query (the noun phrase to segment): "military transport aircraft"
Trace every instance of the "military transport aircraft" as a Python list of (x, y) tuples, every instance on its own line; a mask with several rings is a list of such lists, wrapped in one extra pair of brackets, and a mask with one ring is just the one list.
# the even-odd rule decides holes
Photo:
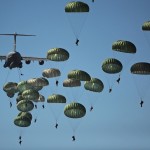
[(43, 65), (44, 63), (44, 61), (48, 61), (48, 59), (46, 58), (30, 57), (23, 56), (22, 57), (20, 53), (16, 51), (16, 37), (19, 36), (34, 36), (36, 35), (21, 34), (17, 34), (16, 32), (13, 34), (0, 34), (0, 35), (9, 36), (14, 36), (14, 47), (13, 51), (9, 52), (8, 55), (4, 56), (0, 55), (0, 60), (2, 60), (0, 61), (5, 60), (4, 67), (5, 68), (7, 67), (11, 69), (14, 68), (22, 68), (22, 61), (25, 61), (26, 64), (30, 64), (31, 61), (38, 61), (39, 63), (39, 65)]

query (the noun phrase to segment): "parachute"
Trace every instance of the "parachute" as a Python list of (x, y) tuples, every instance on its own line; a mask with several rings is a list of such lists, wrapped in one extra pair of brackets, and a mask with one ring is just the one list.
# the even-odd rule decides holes
[(70, 125), (73, 131), (73, 135), (75, 135), (75, 133), (81, 122), (83, 118), (86, 114), (86, 108), (80, 103), (74, 102), (70, 102), (72, 103), (67, 104), (64, 109), (64, 114), (68, 119)]
[(44, 86), (34, 86), (29, 83), (31, 82), (26, 81), (22, 81), (18, 83), (17, 88), (20, 93), (21, 93), (26, 90), (33, 89), (37, 91), (41, 90), (43, 87)]
[[(100, 95), (96, 95), (103, 91), (104, 87), (104, 85), (102, 81), (100, 79), (96, 78), (91, 78), (91, 80), (89, 81), (85, 81), (84, 86), (85, 90), (86, 88), (87, 94), (87, 98), (89, 101), (92, 109), (95, 103), (98, 98), (96, 98)], [(92, 111), (91, 108), (90, 111)]]
[(143, 23), (142, 28), (143, 31), (150, 31), (150, 21), (147, 21)]
[(68, 51), (62, 48), (53, 48), (49, 50), (48, 49), (47, 55), (47, 59), (51, 60), (52, 61), (59, 61), (57, 62), (61, 61), (65, 61), (69, 59), (69, 55)]
[(26, 100), (35, 100), (39, 98), (39, 92), (35, 90), (29, 89), (30, 90), (25, 90), (22, 94), (23, 99)]
[[(104, 60), (102, 64), (102, 70), (106, 73), (105, 77), (107, 78), (107, 81), (109, 85), (109, 92), (111, 92), (112, 88), (114, 84), (115, 83), (113, 83), (116, 77), (115, 75), (121, 72), (123, 67), (122, 63), (117, 59), (113, 58), (108, 58)], [(110, 78), (112, 79), (109, 79)]]
[[(142, 29), (144, 36), (145, 39), (150, 49), (150, 32), (149, 34), (150, 28), (150, 21), (145, 21), (142, 25)], [(148, 55), (149, 55), (149, 54), (148, 53)]]
[(35, 78), (27, 80), (27, 82), (30, 86), (35, 87), (39, 87), (48, 86), (49, 85), (49, 81), (45, 78), (43, 77), (39, 77), (41, 78)]
[(60, 117), (63, 109), (66, 102), (66, 100), (65, 96), (58, 94), (53, 94), (49, 96), (48, 95), (47, 102), (48, 103), (50, 104), (50, 109), (55, 120), (56, 124), (57, 124)]
[(57, 77), (61, 75), (61, 73), (59, 69), (54, 68), (51, 68), (43, 70), (42, 75), (43, 77), (50, 78)]
[(131, 66), (131, 70), (130, 68), (132, 74), (146, 75), (150, 75), (150, 63), (144, 62), (138, 62), (140, 63), (136, 63)]
[(66, 87), (76, 87), (81, 86), (81, 81), (77, 79), (66, 79), (65, 81), (64, 79), (63, 86)]
[(13, 82), (9, 82), (7, 83), (3, 86), (3, 90), (7, 93), (14, 93), (18, 92), (17, 87), (17, 83)]
[(31, 125), (31, 121), (28, 117), (24, 116), (18, 116), (14, 119), (14, 123), (16, 126), (23, 127), (27, 127)]
[(54, 95), (50, 95), (47, 100), (48, 103), (66, 103), (66, 99), (63, 95), (57, 94), (52, 94)]
[(91, 80), (89, 81), (85, 81), (84, 86), (85, 89), (93, 92), (102, 92), (103, 88), (104, 88), (104, 84), (103, 83), (100, 79), (96, 78), (91, 78)]
[(17, 115), (21, 117), (25, 117), (28, 118), (31, 122), (32, 118), (32, 114), (29, 112), (21, 112)]
[(13, 82), (10, 82), (6, 83), (3, 87), (3, 89), (6, 93), (9, 98), (10, 98), (14, 97), (15, 93), (19, 92), (18, 91), (17, 87), (17, 83)]
[(87, 72), (80, 70), (73, 70), (68, 73), (68, 78), (71, 79), (76, 79), (82, 81), (90, 81), (91, 77), (90, 76)]
[(131, 72), (133, 76), (133, 80), (136, 87), (136, 88), (138, 95), (139, 96), (141, 100), (145, 98), (150, 86), (149, 84), (150, 78), (150, 63), (146, 62), (139, 62), (134, 64), (133, 64), (130, 69)]
[(88, 12), (89, 12), (89, 6), (85, 3), (78, 1), (77, 2), (74, 1), (72, 2), (67, 3), (66, 7), (65, 5), (65, 12), (68, 13), (81, 12), (81, 13)]
[(34, 107), (34, 105), (32, 101), (26, 100), (20, 100), (17, 104), (17, 108), (19, 111), (26, 112), (31, 111)]
[(88, 14), (90, 10), (89, 6), (87, 6), (89, 5), (85, 3), (80, 1), (71, 1), (73, 2), (68, 2), (65, 7), (65, 12), (71, 27), (74, 34), (77, 39), (78, 39), (80, 35), (86, 20)]
[(86, 108), (81, 104), (76, 102), (72, 102), (72, 103), (67, 104), (64, 109), (64, 112), (65, 116), (69, 117), (70, 118), (81, 118), (85, 116), (86, 112)]
[(118, 60), (114, 58), (109, 58), (105, 60), (102, 65), (102, 70), (106, 73), (111, 74), (115, 74), (121, 72), (122, 68), (123, 68), (122, 63)]
[(135, 45), (131, 42), (129, 41), (119, 40), (115, 42), (112, 44), (112, 50), (125, 53), (136, 53), (136, 49)]

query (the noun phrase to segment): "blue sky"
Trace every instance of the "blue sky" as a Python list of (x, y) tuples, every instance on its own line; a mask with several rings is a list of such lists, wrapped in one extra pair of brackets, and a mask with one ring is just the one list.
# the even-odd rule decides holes
[[(9, 109), (9, 100), (2, 88), (5, 82), (12, 81), (19, 82), (19, 78), (17, 69), (11, 70), (3, 68), (4, 61), (0, 62), (1, 72), (1, 78), (0, 83), (1, 87), (0, 116), (0, 149), (8, 150), (23, 149), (36, 150), (45, 149), (63, 149), (70, 150), (79, 149), (86, 150), (91, 149), (114, 150), (139, 150), (143, 149), (146, 150), (150, 149), (150, 144), (149, 140), (150, 134), (150, 124), (149, 115), (150, 111), (149, 90), (149, 77), (143, 77), (136, 80), (130, 72), (131, 65), (137, 62), (144, 61), (149, 62), (150, 36), (150, 32), (144, 33), (141, 28), (144, 22), (149, 20), (150, 10), (149, 8), (150, 4), (150, 0), (97, 0), (93, 3), (89, 0), (83, 0), (90, 6), (90, 11), (87, 17), (79, 37), (80, 41), (79, 46), (75, 46), (75, 36), (65, 13), (64, 8), (68, 0), (16, 0), (0, 0), (0, 33), (12, 33), (35, 34), (35, 37), (17, 37), (17, 50), (24, 56), (46, 57), (47, 51), (52, 48), (61, 47), (65, 49), (70, 53), (70, 57), (68, 61), (62, 64), (58, 64), (51, 62), (45, 62), (44, 66), (39, 66), (37, 62), (32, 63), (27, 66), (24, 62), (24, 66), (21, 70), (24, 75), (20, 80), (26, 80), (30, 78), (42, 76), (42, 71), (47, 68), (53, 67), (57, 67), (62, 71), (62, 75), (59, 79), (60, 83), (67, 78), (67, 74), (70, 70), (77, 69), (87, 71), (92, 77), (96, 77), (102, 80), (104, 84), (104, 89), (102, 93), (93, 95), (84, 90), (83, 83), (79, 93), (79, 100), (87, 109), (87, 113), (76, 131), (76, 141), (73, 143), (71, 137), (73, 133), (68, 120), (63, 114), (63, 109), (59, 121), (59, 127), (57, 131), (54, 127), (56, 122), (49, 106), (45, 101), (45, 109), (43, 110), (41, 104), (38, 105), (38, 109), (31, 112), (33, 116), (38, 118), (36, 123), (32, 122), (31, 127), (21, 130), (23, 141), (21, 148), (18, 142), (18, 137), (20, 133), (20, 129), (14, 125), (13, 121), (19, 112), (16, 107), (16, 96), (10, 100), (13, 102), (13, 107)], [(111, 94), (108, 93), (108, 81), (118, 76), (109, 76), (102, 71), (101, 66), (103, 61), (110, 57), (117, 57), (120, 61), (125, 62), (125, 68), (121, 75), (121, 81), (119, 85), (115, 84)], [(124, 54), (118, 56), (112, 52), (112, 43), (120, 39), (130, 41), (134, 43), (137, 49), (137, 53), (130, 58)], [(67, 97), (69, 103), (70, 93), (60, 85), (57, 90), (54, 86), (54, 80), (49, 80), (50, 85), (44, 88), (41, 92), (46, 98), (54, 92), (62, 93)], [(13, 49), (13, 37), (0, 36), (0, 55), (5, 55)], [(144, 93), (144, 106), (141, 108), (139, 104), (140, 100), (138, 92)], [(94, 107), (93, 113), (89, 111), (90, 102), (89, 98), (93, 99)]]

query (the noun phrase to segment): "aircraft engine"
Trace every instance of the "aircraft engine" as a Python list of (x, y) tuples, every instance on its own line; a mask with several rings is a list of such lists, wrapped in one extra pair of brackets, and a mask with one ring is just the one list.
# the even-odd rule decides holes
[(43, 65), (44, 64), (44, 60), (40, 60), (39, 63), (39, 65)]
[(30, 64), (31, 62), (31, 60), (26, 60), (25, 62), (26, 64)]

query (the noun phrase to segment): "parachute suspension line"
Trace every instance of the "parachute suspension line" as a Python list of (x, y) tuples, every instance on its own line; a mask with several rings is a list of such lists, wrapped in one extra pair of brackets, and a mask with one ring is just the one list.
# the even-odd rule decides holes
[(133, 77), (134, 75), (132, 77), (135, 85), (136, 87), (137, 93), (141, 100), (142, 98), (143, 100), (143, 96), (142, 96), (138, 87), (138, 85), (135, 78)]
[(71, 17), (69, 15), (71, 14), (68, 15), (67, 13), (67, 18), (72, 30), (74, 35), (76, 38), (77, 40), (79, 38), (82, 30), (87, 19), (87, 15), (89, 14), (87, 14), (82, 22), (82, 23), (78, 32), (76, 31), (75, 30), (71, 20)]
[(105, 76), (106, 78), (107, 83), (109, 87), (109, 89), (112, 89), (112, 85), (109, 80), (107, 76)]
[(7, 81), (10, 74), (10, 68), (7, 73), (6, 78), (4, 83), (5, 85)]
[(23, 132), (22, 127), (19, 127), (19, 132), (18, 130), (19, 134), (19, 138), (21, 136), (22, 138)]
[(21, 81), (21, 70), (17, 68), (18, 75), (19, 77), (19, 81)]
[[(52, 107), (53, 106), (49, 106), (52, 113), (54, 117), (55, 121), (59, 120), (58, 119)], [(51, 105), (51, 104), (50, 103), (50, 105)]]
[(84, 21), (82, 22), (81, 27), (79, 31), (78, 36), (79, 37), (81, 33), (87, 19), (88, 13), (85, 17)]
[(74, 32), (74, 27), (73, 26), (70, 18), (69, 17), (68, 15), (67, 17), (68, 21), (70, 25), (74, 35), (76, 38), (77, 40), (78, 37), (75, 31)]
[[(81, 123), (81, 118), (74, 119), (72, 118), (68, 118), (70, 126), (71, 126), (73, 133), (74, 135), (76, 132), (76, 131), (79, 127)], [(78, 121), (76, 122), (73, 121)], [(83, 119), (83, 118), (82, 117), (82, 119)]]

